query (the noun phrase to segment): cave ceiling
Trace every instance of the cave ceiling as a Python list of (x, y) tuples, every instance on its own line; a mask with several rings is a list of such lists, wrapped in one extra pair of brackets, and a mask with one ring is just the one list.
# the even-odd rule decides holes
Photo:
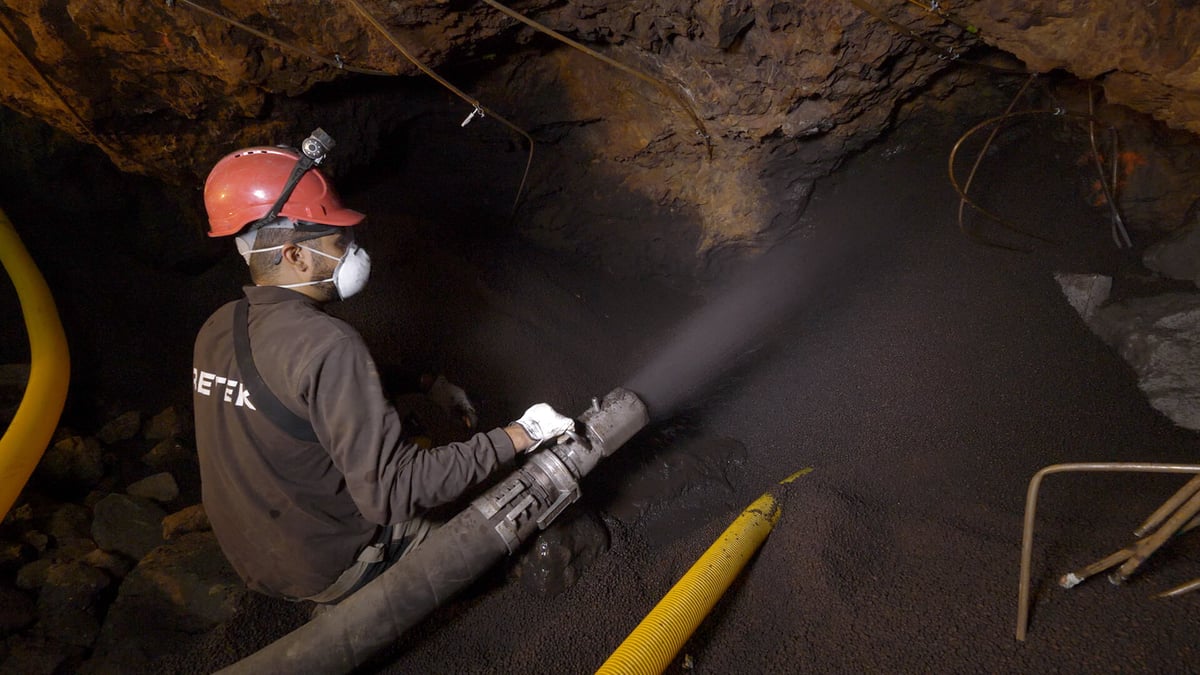
[(539, 145), (557, 148), (535, 164), (527, 201), (540, 207), (545, 231), (551, 231), (563, 185), (593, 185), (592, 192), (623, 192), (628, 200), (572, 201), (572, 220), (613, 219), (615, 207), (636, 210), (642, 219), (669, 221), (673, 214), (701, 225), (691, 236), (699, 253), (729, 242), (753, 242), (803, 210), (811, 181), (889, 127), (901, 106), (976, 56), (1008, 69), (1044, 74), (1062, 71), (1093, 82), (1103, 100), (1149, 115), (1170, 129), (1200, 134), (1200, 2), (1125, 3), (1114, 0), (964, 0), (928, 5), (925, 0), (843, 0), (822, 2), (531, 0), (511, 8), (627, 67), (622, 71), (523, 24), (489, 1), (269, 0), (7, 0), (0, 9), (0, 103), (101, 149), (120, 170), (195, 187), (220, 155), (247, 144), (294, 144), (318, 124), (335, 135), (342, 166), (368, 162), (383, 135), (421, 113), (419, 96), (397, 105), (398, 91), (435, 73), (464, 94), (461, 101), (444, 89), (441, 107), (456, 129), (476, 104), (492, 114), (493, 134), (527, 134)]

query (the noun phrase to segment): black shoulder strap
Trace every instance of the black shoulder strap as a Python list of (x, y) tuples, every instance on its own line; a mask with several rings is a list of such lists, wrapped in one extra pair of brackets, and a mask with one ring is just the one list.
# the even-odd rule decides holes
[(245, 385), (250, 392), (254, 406), (282, 430), (299, 440), (309, 442), (317, 442), (318, 438), (309, 422), (298, 416), (281, 403), (262, 378), (254, 363), (248, 331), (248, 300), (244, 298), (236, 303), (233, 316), (233, 336), (236, 359)]

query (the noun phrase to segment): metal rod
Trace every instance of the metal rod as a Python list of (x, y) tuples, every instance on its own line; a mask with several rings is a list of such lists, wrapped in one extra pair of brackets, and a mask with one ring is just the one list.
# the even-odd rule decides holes
[(1105, 174), (1105, 170), (1095, 136), (1096, 121), (1094, 117), (1094, 101), (1089, 81), (1089, 120), (1088, 129), (1093, 163), (1098, 173), (1098, 179), (1111, 213), (1112, 221), (1112, 233), (1115, 244), (1119, 247), (1130, 248), (1132, 244), (1116, 203), (1116, 154), (1117, 144), (1115, 127), (1109, 127), (1113, 140), (1114, 181), (1111, 189)]
[(1200, 474), (1200, 465), (1146, 463), (1096, 462), (1094, 463), (1072, 463), (1051, 465), (1043, 468), (1034, 474), (1030, 481), (1027, 492), (1023, 531), (1019, 586), (1018, 611), (1016, 626), (1016, 640), (1025, 641), (1029, 612), (1030, 588), (1030, 570), (1032, 562), (1032, 549), (1038, 490), (1044, 477), (1053, 473), (1074, 472), (1115, 472)]
[(1122, 583), (1128, 579), (1150, 555), (1156, 551), (1181, 528), (1183, 524), (1200, 512), (1200, 492), (1189, 498), (1156, 532), (1136, 543), (1134, 554), (1117, 570), (1110, 574), (1110, 581), (1117, 583)]
[(1186, 501), (1200, 490), (1200, 474), (1189, 481), (1161, 506), (1138, 528), (1133, 532), (1134, 536), (1140, 538), (1161, 524), (1167, 517), (1173, 513)]
[[(1103, 559), (1061, 577), (1059, 582), (1060, 586), (1067, 589), (1072, 588), (1090, 577), (1107, 570), (1116, 565), (1128, 560), (1135, 552), (1135, 547), (1131, 546), (1122, 549), (1110, 555)], [(1176, 533), (1182, 534), (1200, 526), (1200, 516), (1195, 516)]]
[[(979, 167), (990, 145), (1003, 126), (1003, 118), (992, 130), (981, 148), (962, 188), (958, 212), (959, 230), (970, 237), (975, 238), (975, 235), (967, 231), (964, 222), (964, 214), (965, 208), (969, 201), (966, 196), (970, 188)], [(1036, 78), (1036, 74), (1031, 74), (1026, 80), (1015, 95), (1006, 109), (1004, 115), (1011, 113), (1026, 90)], [(953, 174), (953, 165), (951, 165), (951, 180), (954, 181)]]
[[(962, 200), (1002, 226), (1014, 232), (1049, 243), (1055, 244), (1062, 243), (1057, 240), (1020, 228), (1001, 217), (987, 210), (969, 198), (959, 184), (954, 174), (956, 155), (964, 142), (987, 125), (997, 123), (1015, 117), (1050, 114), (1056, 116), (1090, 122), (1096, 120), (1091, 115), (1066, 111), (1057, 109), (1039, 109), (1011, 112), (984, 120), (964, 133), (952, 148), (948, 161), (950, 183)], [(983, 241), (986, 245), (1024, 252), (1030, 252), (1026, 249), (991, 242)]]
[(1123, 562), (1133, 555), (1134, 550), (1131, 546), (1120, 550), (1108, 556), (1077, 571), (1069, 573), (1060, 577), (1059, 584), (1064, 589), (1072, 588), (1088, 578), (1111, 568)]
[(1158, 598), (1173, 597), (1187, 593), (1200, 588), (1200, 578), (1155, 595), (1154, 598)]

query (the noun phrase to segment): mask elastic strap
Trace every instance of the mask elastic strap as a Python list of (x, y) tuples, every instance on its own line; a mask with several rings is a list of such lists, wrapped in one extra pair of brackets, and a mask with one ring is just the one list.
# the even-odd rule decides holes
[[(335, 277), (331, 277), (327, 279), (283, 285), (276, 285), (280, 288), (295, 288), (333, 282)], [(303, 245), (297, 244), (298, 246), (315, 254), (323, 256), (340, 262), (344, 259)], [(283, 249), (283, 245), (278, 247), (273, 247), (252, 252), (261, 252), (273, 250), (277, 248)]]

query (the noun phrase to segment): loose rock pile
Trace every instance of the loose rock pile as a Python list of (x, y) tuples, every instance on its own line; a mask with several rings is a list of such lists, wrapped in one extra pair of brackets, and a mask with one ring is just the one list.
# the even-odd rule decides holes
[(1137, 374), (1139, 386), (1152, 406), (1183, 428), (1200, 431), (1200, 296), (1195, 287), (1200, 285), (1200, 206), (1200, 200), (1192, 208), (1188, 221), (1171, 236), (1149, 247), (1143, 255), (1143, 262), (1154, 278), (1142, 281), (1159, 292), (1114, 298), (1114, 278), (1096, 274), (1057, 274), (1057, 279), (1069, 301), (1092, 331), (1118, 352)]
[[(0, 672), (30, 674), (64, 672), (148, 672), (159, 654), (230, 619), (238, 610), (248, 592), (222, 555), (199, 501), (198, 465), (191, 438), (190, 411), (169, 407), (146, 421), (137, 410), (120, 415), (89, 436), (61, 428), (28, 485), (0, 527)], [(0, 405), (6, 423), (13, 406)]]

